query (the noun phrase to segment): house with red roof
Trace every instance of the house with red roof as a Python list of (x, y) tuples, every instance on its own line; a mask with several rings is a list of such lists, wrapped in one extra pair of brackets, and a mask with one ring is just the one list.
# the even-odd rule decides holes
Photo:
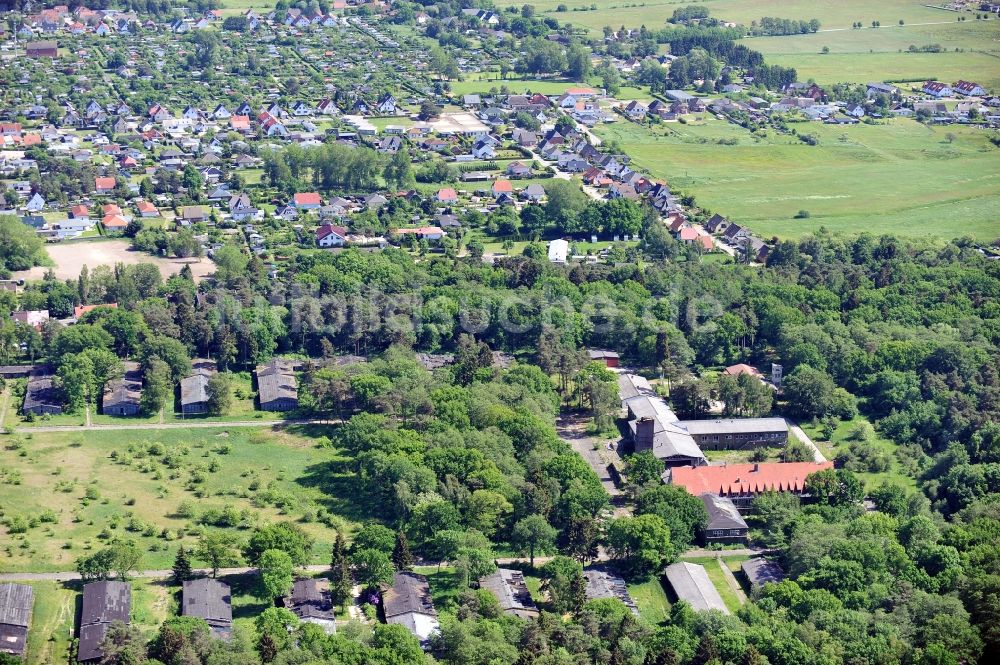
[(513, 187), (511, 181), (498, 179), (492, 184), (492, 191), (494, 195), (507, 194), (513, 194)]
[(315, 192), (305, 192), (303, 193), (297, 193), (293, 195), (292, 204), (294, 207), (301, 210), (316, 209), (321, 206), (321, 198), (319, 194)]
[(102, 308), (117, 309), (117, 303), (104, 303), (106, 304), (83, 305), (74, 306), (74, 318), (78, 319), (85, 314), (98, 308)]
[(678, 240), (685, 243), (691, 243), (696, 242), (699, 234), (698, 234), (697, 230), (691, 227), (682, 227), (678, 233)]
[(452, 203), (457, 202), (458, 198), (456, 190), (452, 188), (442, 188), (437, 193), (435, 198), (438, 202), (445, 203)]
[(728, 367), (723, 370), (723, 374), (736, 377), (742, 374), (747, 374), (754, 377), (759, 377), (763, 375), (755, 368), (743, 363), (739, 363)]
[(712, 252), (715, 250), (715, 246), (714, 241), (711, 236), (702, 234), (698, 236), (697, 243), (701, 245), (703, 251), (708, 252)]
[(72, 219), (84, 220), (89, 218), (89, 210), (87, 206), (82, 204), (79, 204), (72, 207), (69, 212), (69, 217)]
[(332, 224), (325, 224), (316, 229), (316, 241), (318, 246), (323, 248), (336, 247), (340, 247), (345, 244), (348, 231), (345, 227), (330, 225)]
[(118, 214), (119, 216), (122, 212), (121, 208), (116, 204), (111, 203), (102, 205), (102, 214), (105, 216)]
[(106, 231), (113, 232), (123, 232), (128, 225), (129, 222), (121, 214), (108, 214), (103, 217), (101, 222)]
[(114, 191), (117, 183), (115, 178), (111, 177), (97, 177), (95, 180), (95, 189), (98, 194), (109, 194)]
[(136, 205), (141, 217), (156, 217), (160, 214), (155, 205), (148, 201), (139, 201)]
[(683, 488), (696, 497), (707, 493), (729, 498), (739, 509), (748, 509), (756, 496), (767, 491), (786, 492), (801, 496), (806, 494), (805, 482), (807, 477), (815, 472), (833, 468), (833, 462), (792, 462), (729, 464), (721, 466), (675, 467), (668, 469), (665, 475), (669, 483)]

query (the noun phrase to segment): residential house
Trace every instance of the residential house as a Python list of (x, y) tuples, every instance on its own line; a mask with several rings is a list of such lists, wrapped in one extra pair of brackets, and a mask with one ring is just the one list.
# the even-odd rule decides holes
[(440, 628), (429, 585), (425, 576), (407, 571), (395, 572), (393, 585), (382, 593), (384, 615), (386, 623), (402, 625), (423, 642), (429, 639), (432, 634), (439, 632)]
[(951, 97), (955, 93), (952, 87), (945, 83), (934, 81), (928, 81), (922, 86), (922, 91), (927, 94), (937, 98)]
[(507, 176), (512, 178), (519, 179), (527, 178), (531, 177), (532, 173), (531, 167), (520, 161), (515, 161), (508, 164), (506, 171), (505, 170)]
[(26, 310), (16, 311), (11, 313), (11, 319), (15, 322), (25, 324), (39, 330), (45, 322), (49, 320), (49, 311), (47, 310)]
[(710, 233), (722, 233), (729, 227), (730, 223), (726, 218), (718, 214), (714, 214), (711, 218), (704, 223), (704, 228)]
[(610, 350), (596, 349), (588, 349), (587, 353), (590, 361), (594, 361), (602, 363), (606, 368), (615, 368), (619, 367), (620, 357), (618, 353)]
[(560, 264), (564, 264), (567, 262), (569, 249), (569, 242), (563, 239), (556, 239), (549, 242), (548, 251), (548, 260), (553, 263)]
[(633, 614), (638, 615), (638, 608), (631, 596), (623, 579), (610, 571), (599, 567), (595, 567), (583, 571), (585, 582), (585, 596), (588, 601), (610, 598), (619, 600), (629, 608)]
[(963, 80), (959, 80), (952, 86), (954, 91), (965, 96), (983, 96), (986, 94), (986, 90), (977, 83)]
[(183, 582), (181, 612), (183, 616), (189, 616), (203, 619), (208, 625), (212, 635), (220, 639), (227, 640), (231, 637), (232, 621), (231, 591), (229, 585), (216, 579), (210, 578), (200, 578), (193, 580), (187, 580)]
[(445, 233), (441, 228), (433, 226), (427, 226), (416, 228), (406, 228), (398, 229), (394, 232), (399, 236), (408, 235), (413, 235), (420, 239), (431, 241), (441, 240), (444, 237)]
[(645, 119), (649, 111), (647, 106), (636, 100), (633, 100), (622, 108), (623, 113), (630, 119), (637, 122), (641, 121)]
[(188, 226), (192, 224), (203, 222), (209, 219), (210, 215), (205, 206), (194, 205), (196, 206), (183, 206), (181, 210), (181, 214), (178, 219), (182, 226)]
[(686, 562), (679, 562), (666, 567), (664, 573), (676, 598), (687, 602), (694, 610), (699, 612), (714, 610), (728, 615), (730, 612), (703, 566)]
[(31, 197), (24, 207), (27, 212), (38, 212), (46, 207), (46, 200), (40, 195), (42, 194), (36, 192)]
[(34, 597), (34, 588), (28, 585), (7, 583), (0, 585), (0, 653), (9, 654), (16, 657), (23, 657), (27, 646), (27, 636), (32, 616)]
[(320, 207), (322, 203), (320, 195), (315, 192), (306, 192), (302, 193), (293, 194), (292, 205), (299, 210), (307, 210), (316, 209)]
[(257, 366), (256, 371), (260, 409), (266, 411), (289, 411), (298, 408), (297, 380), (294, 373), (295, 365), (290, 359), (274, 358), (267, 363)]
[(237, 195), (234, 195), (229, 198), (228, 204), (229, 213), (233, 220), (242, 222), (252, 219), (258, 214), (259, 210), (253, 206), (249, 196), (244, 192)]
[(210, 380), (216, 373), (215, 363), (210, 360), (196, 359), (192, 363), (192, 373), (180, 380), (180, 396), (181, 412), (185, 415), (208, 414), (209, 406), (209, 400), (208, 385)]
[(324, 248), (337, 247), (341, 247), (345, 244), (348, 231), (345, 227), (328, 224), (324, 224), (315, 230), (317, 246)]
[(768, 491), (786, 492), (801, 496), (806, 496), (805, 480), (810, 473), (833, 468), (833, 462), (750, 463), (719, 466), (677, 467), (668, 470), (665, 475), (667, 482), (684, 488), (696, 497), (707, 492), (730, 498), (740, 511), (749, 509), (755, 496)]
[(321, 627), (328, 634), (336, 633), (336, 625), (332, 597), (328, 580), (321, 578), (295, 579), (290, 594), (283, 599), (282, 603), (285, 608), (293, 612), (301, 622), (315, 624)]
[(110, 309), (117, 309), (117, 303), (99, 303), (101, 304), (83, 305), (78, 305), (74, 307), (74, 313), (73, 318), (78, 321), (83, 316), (87, 313), (101, 308)]
[(385, 94), (378, 102), (376, 106), (377, 113), (387, 115), (396, 114), (396, 99), (390, 94)]
[(533, 183), (524, 188), (521, 193), (521, 198), (533, 203), (538, 203), (545, 197), (546, 191), (542, 185)]
[(503, 568), (498, 568), (494, 573), (479, 580), (479, 588), (488, 590), (496, 597), (503, 612), (524, 619), (530, 619), (539, 616), (539, 610), (532, 598), (521, 571)]
[(132, 416), (138, 415), (140, 411), (140, 402), (142, 387), (142, 374), (138, 362), (124, 361), (125, 370), (122, 377), (110, 381), (104, 390), (102, 402), (102, 411), (103, 415)]
[(452, 188), (441, 188), (436, 194), (434, 199), (440, 203), (452, 204), (457, 202), (458, 198), (456, 190)]
[(109, 626), (114, 622), (120, 622), (126, 624), (130, 623), (131, 595), (131, 586), (125, 581), (99, 581), (86, 584), (83, 589), (82, 609), (78, 634), (78, 648), (77, 659), (81, 662), (97, 662), (103, 659), (104, 653), (101, 647)]
[(157, 217), (160, 215), (159, 211), (155, 205), (148, 201), (139, 201), (135, 204), (141, 217), (146, 218)]
[(736, 506), (729, 498), (710, 493), (706, 493), (699, 496), (705, 506), (709, 516), (708, 521), (701, 534), (706, 545), (717, 543), (729, 544), (736, 543), (746, 543), (749, 535), (749, 528)]

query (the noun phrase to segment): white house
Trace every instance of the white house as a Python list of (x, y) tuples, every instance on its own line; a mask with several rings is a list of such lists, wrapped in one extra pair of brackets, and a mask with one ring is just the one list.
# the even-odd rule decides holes
[(316, 241), (318, 246), (323, 248), (336, 247), (340, 247), (344, 245), (346, 241), (347, 232), (346, 228), (329, 224), (325, 224), (316, 229)]
[(569, 249), (569, 242), (563, 239), (557, 239), (549, 242), (548, 253), (548, 260), (553, 263), (565, 264), (567, 261)]

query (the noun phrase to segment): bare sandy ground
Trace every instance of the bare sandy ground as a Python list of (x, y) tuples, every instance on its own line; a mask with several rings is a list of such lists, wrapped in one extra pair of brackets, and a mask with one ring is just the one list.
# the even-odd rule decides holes
[[(127, 240), (112, 239), (108, 240), (67, 242), (48, 244), (44, 247), (55, 266), (53, 269), (58, 279), (76, 279), (85, 264), (90, 271), (101, 265), (112, 267), (118, 263), (133, 265), (141, 263), (152, 263), (158, 267), (163, 277), (167, 278), (179, 272), (185, 263), (189, 263), (196, 282), (214, 271), (214, 263), (208, 258), (193, 258), (185, 259), (156, 257), (143, 252), (132, 251)], [(41, 279), (48, 268), (44, 267), (35, 267), (30, 270), (14, 273), (14, 278), (30, 280)]]

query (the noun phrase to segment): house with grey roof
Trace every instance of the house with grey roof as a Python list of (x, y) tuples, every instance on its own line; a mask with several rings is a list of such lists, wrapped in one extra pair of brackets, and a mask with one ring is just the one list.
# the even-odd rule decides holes
[(53, 374), (47, 370), (34, 372), (28, 377), (22, 409), (22, 414), (45, 415), (57, 415), (62, 413), (62, 401), (59, 391), (54, 382)]
[(748, 539), (749, 528), (739, 511), (731, 499), (711, 493), (705, 493), (699, 496), (706, 508), (709, 518), (702, 535), (706, 544), (717, 543), (746, 543)]
[(694, 610), (699, 611), (717, 610), (725, 614), (730, 613), (703, 566), (686, 562), (681, 562), (670, 565), (665, 569), (664, 573), (677, 599), (688, 602)]
[(138, 362), (126, 361), (124, 365), (125, 370), (122, 377), (109, 382), (104, 391), (102, 402), (102, 413), (106, 415), (127, 416), (134, 416), (139, 414), (142, 385), (142, 373)]
[(280, 358), (274, 358), (267, 363), (258, 366), (256, 372), (260, 409), (266, 411), (290, 411), (298, 407), (297, 381), (294, 373), (295, 363), (291, 360)]
[(232, 620), (231, 593), (229, 585), (216, 579), (210, 578), (199, 578), (199, 579), (184, 581), (182, 592), (182, 615), (203, 618), (209, 626), (212, 635), (223, 640), (227, 640), (231, 638)]
[(777, 562), (771, 559), (763, 557), (755, 557), (743, 562), (741, 566), (741, 571), (749, 583), (752, 591), (756, 591), (769, 583), (778, 583), (785, 579), (785, 575), (783, 570)]
[(19, 657), (24, 655), (27, 644), (27, 636), (32, 614), (34, 596), (32, 586), (17, 584), (0, 584), (0, 653), (4, 653)]
[(480, 588), (490, 591), (498, 600), (501, 608), (505, 613), (527, 619), (539, 616), (539, 610), (532, 598), (521, 571), (503, 568), (498, 568), (494, 573), (479, 580)]
[(291, 611), (303, 622), (319, 625), (328, 634), (336, 633), (336, 625), (333, 604), (328, 580), (320, 578), (295, 579), (290, 594), (283, 599), (283, 606)]
[(678, 426), (683, 427), (692, 437), (699, 447), (711, 449), (738, 449), (762, 446), (785, 446), (788, 436), (788, 426), (783, 417), (767, 418), (710, 419), (678, 421)]
[(216, 374), (215, 363), (209, 360), (197, 359), (192, 362), (192, 373), (180, 380), (180, 401), (182, 413), (186, 415), (204, 414), (208, 412), (208, 392), (207, 388), (209, 380)]
[(84, 585), (81, 616), (78, 637), (78, 661), (83, 662), (93, 662), (100, 661), (104, 655), (101, 645), (110, 625), (114, 622), (129, 623), (131, 606), (131, 588), (128, 583), (121, 581), (99, 581)]
[(630, 609), (632, 613), (638, 615), (638, 608), (627, 589), (624, 579), (608, 570), (595, 567), (583, 571), (586, 585), (585, 594), (587, 601), (609, 598), (614, 598), (620, 600)]
[(663, 399), (652, 395), (641, 394), (626, 401), (625, 405), (627, 409), (632, 442), (635, 452), (650, 451), (667, 466), (699, 466), (707, 463), (705, 456), (689, 432), (678, 424), (679, 420)]
[(395, 574), (393, 586), (382, 592), (384, 615), (386, 623), (402, 625), (423, 642), (441, 629), (433, 603), (429, 585), (425, 576), (407, 571), (400, 571)]

